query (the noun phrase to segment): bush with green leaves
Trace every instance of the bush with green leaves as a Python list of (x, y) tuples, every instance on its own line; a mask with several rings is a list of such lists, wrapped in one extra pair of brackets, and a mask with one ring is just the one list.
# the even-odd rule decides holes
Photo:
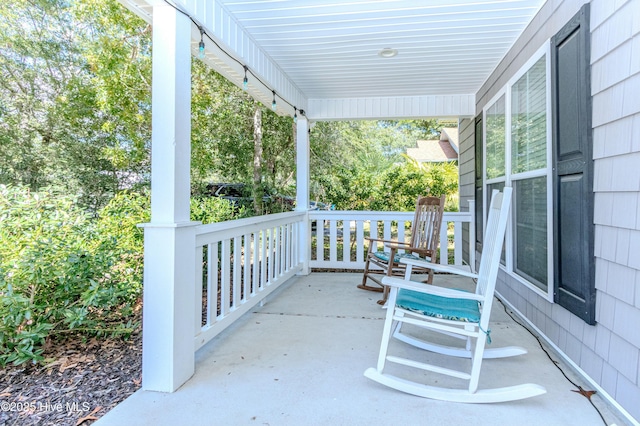
[(191, 214), (191, 220), (195, 221), (199, 221), (205, 224), (225, 221), (243, 217), (247, 217), (251, 214), (244, 205), (236, 209), (230, 202), (224, 199), (216, 197), (204, 197), (193, 197), (190, 204)]
[(130, 288), (131, 281), (123, 279), (118, 270), (117, 239), (101, 239), (89, 214), (77, 206), (74, 198), (48, 189), (34, 194), (24, 187), (0, 186), (0, 298), (0, 365), (12, 362), (16, 364), (42, 359), (42, 345), (49, 336), (78, 331), (93, 335), (130, 334), (135, 326), (129, 319), (139, 292)]
[(371, 206), (373, 210), (410, 211), (415, 209), (417, 197), (421, 195), (447, 196), (446, 211), (457, 211), (456, 197), (458, 189), (458, 171), (457, 164), (452, 162), (442, 163), (420, 163), (407, 157), (405, 163), (395, 165), (386, 171), (381, 181), (377, 197)]
[(362, 169), (354, 170), (345, 169), (336, 176), (321, 179), (319, 183), (323, 191), (323, 199), (335, 204), (338, 210), (408, 211), (414, 211), (418, 195), (448, 196), (445, 207), (446, 211), (457, 211), (458, 171), (456, 163), (419, 163), (405, 156), (405, 162), (391, 165), (380, 171), (376, 170), (370, 171)]
[[(138, 225), (149, 221), (150, 202), (149, 194), (126, 191), (120, 192), (94, 217), (78, 205), (74, 197), (49, 189), (35, 193), (25, 187), (0, 185), (0, 298), (0, 364), (42, 361), (43, 345), (46, 339), (74, 332), (92, 336), (130, 335), (139, 325), (133, 312), (138, 308), (142, 289), (143, 261), (143, 230)], [(192, 219), (208, 223), (233, 219), (247, 212), (236, 210), (227, 200), (203, 197), (191, 199)]]

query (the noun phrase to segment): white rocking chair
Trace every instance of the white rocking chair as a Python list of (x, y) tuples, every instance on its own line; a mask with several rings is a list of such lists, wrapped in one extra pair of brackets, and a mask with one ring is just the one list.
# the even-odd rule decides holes
[[(391, 289), (377, 367), (366, 369), (364, 376), (391, 388), (422, 397), (447, 401), (471, 403), (487, 403), (517, 400), (544, 394), (546, 389), (536, 384), (525, 384), (501, 388), (478, 390), (481, 363), (483, 358), (498, 358), (524, 354), (526, 349), (518, 347), (506, 347), (485, 350), (485, 344), (489, 336), (489, 320), (510, 205), (512, 188), (506, 187), (503, 194), (497, 191), (493, 192), (488, 218), (481, 261), (478, 274), (437, 264), (429, 264), (437, 272), (445, 272), (477, 279), (475, 293), (423, 284), (410, 281), (412, 266), (423, 266), (421, 260), (402, 259), (407, 266), (405, 279), (386, 277), (381, 281)], [(471, 359), (471, 370), (461, 371), (387, 354), (391, 336), (421, 349), (446, 355)], [(427, 385), (403, 379), (383, 372), (386, 361), (470, 381), (467, 389), (453, 389)], [(467, 340), (465, 347), (450, 347), (422, 340), (402, 333), (402, 327), (404, 323)]]

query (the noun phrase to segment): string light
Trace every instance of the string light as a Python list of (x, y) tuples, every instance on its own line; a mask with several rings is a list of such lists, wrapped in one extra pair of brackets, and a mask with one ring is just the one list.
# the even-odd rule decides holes
[(247, 91), (248, 87), (248, 81), (247, 74), (248, 68), (245, 64), (244, 67), (244, 73), (243, 86), (243, 90)]
[[(205, 36), (220, 50), (226, 54), (230, 59), (238, 63), (244, 70), (243, 89), (248, 90), (248, 74), (250, 74), (263, 86), (268, 90), (271, 88), (255, 74), (245, 65), (225, 50), (206, 32), (204, 28), (195, 21), (194, 18), (184, 11), (179, 9), (175, 4), (167, 0), (163, 0), (166, 4), (174, 8), (178, 12), (185, 16), (199, 29), (201, 37), (199, 44), (198, 56), (201, 60), (205, 58), (205, 45), (204, 40)], [(281, 97), (284, 102), (294, 108), (294, 121), (297, 121), (297, 111), (303, 116), (305, 116), (304, 110), (299, 110), (285, 99)], [(272, 104), (272, 108), (274, 111), (277, 109), (276, 96), (275, 90), (272, 90), (273, 97)]]
[(297, 123), (297, 109), (294, 105), (294, 114), (293, 119), (294, 123)]
[(201, 39), (199, 43), (199, 52), (198, 56), (200, 59), (204, 59), (205, 55), (205, 49), (204, 36), (205, 32), (202, 26), (199, 27), (199, 28), (201, 36)]

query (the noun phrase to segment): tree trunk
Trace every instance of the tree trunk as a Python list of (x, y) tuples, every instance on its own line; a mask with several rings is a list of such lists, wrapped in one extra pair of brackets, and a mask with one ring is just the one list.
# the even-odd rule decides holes
[(262, 196), (263, 198), (262, 177), (262, 157), (263, 153), (262, 146), (262, 111), (260, 107), (257, 107), (254, 114), (254, 150), (253, 173), (253, 186), (254, 208), (256, 214), (258, 215), (263, 213)]

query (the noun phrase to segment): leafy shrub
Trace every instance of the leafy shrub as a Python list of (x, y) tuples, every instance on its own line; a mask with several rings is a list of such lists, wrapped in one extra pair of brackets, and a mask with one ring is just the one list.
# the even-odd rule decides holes
[(447, 201), (445, 207), (446, 211), (457, 211), (458, 172), (456, 163), (428, 164), (421, 164), (405, 156), (405, 162), (381, 170), (343, 170), (337, 178), (327, 179), (321, 179), (320, 183), (327, 199), (336, 204), (337, 209), (342, 210), (408, 211), (414, 211), (416, 200), (419, 195), (431, 195), (436, 196), (447, 195)]
[(131, 301), (140, 296), (142, 289), (143, 261), (143, 229), (137, 226), (149, 221), (150, 201), (148, 193), (140, 193), (129, 191), (122, 191), (117, 194), (100, 210), (96, 224), (97, 236), (101, 242), (99, 249), (111, 255), (114, 260), (112, 268), (112, 274), (117, 277), (123, 289)]
[(235, 208), (232, 203), (224, 199), (216, 197), (208, 197), (192, 197), (190, 205), (191, 213), (191, 220), (203, 222), (203, 224), (220, 222), (250, 216), (250, 211), (244, 206), (240, 206), (239, 208)]
[(130, 317), (140, 286), (131, 288), (132, 280), (122, 279), (116, 239), (101, 239), (87, 212), (79, 208), (72, 197), (49, 190), (33, 193), (23, 187), (0, 186), (0, 308), (0, 364), (42, 360), (42, 344), (49, 335), (78, 331), (94, 335), (131, 333), (133, 326)]
[[(25, 187), (0, 186), (0, 297), (0, 364), (13, 363), (17, 364), (42, 360), (42, 346), (48, 337), (77, 331), (89, 335), (128, 335), (138, 327), (133, 312), (138, 307), (142, 289), (143, 261), (143, 230), (137, 225), (149, 221), (150, 201), (148, 193), (120, 192), (94, 217), (78, 206), (74, 197), (48, 189), (35, 194)], [(226, 200), (208, 197), (191, 199), (192, 219), (208, 223), (229, 220), (248, 213), (243, 210), (238, 211)]]
[(436, 196), (447, 195), (447, 201), (445, 207), (447, 211), (457, 211), (458, 174), (457, 163), (421, 163), (408, 158), (406, 163), (394, 166), (385, 173), (380, 186), (379, 194), (373, 207), (374, 210), (387, 210), (410, 211), (414, 210), (417, 197), (421, 195), (429, 195)]

